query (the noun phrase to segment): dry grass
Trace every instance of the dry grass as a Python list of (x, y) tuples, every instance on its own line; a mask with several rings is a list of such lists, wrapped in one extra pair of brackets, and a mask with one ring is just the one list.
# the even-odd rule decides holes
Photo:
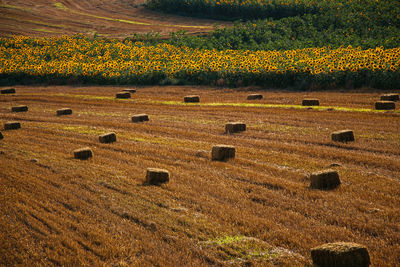
[[(308, 93), (270, 92), (254, 106), (243, 105), (250, 91), (193, 87), (159, 87), (137, 88), (134, 100), (116, 100), (113, 96), (124, 87), (17, 87), (18, 96), (0, 95), (0, 123), (17, 120), (24, 125), (19, 131), (3, 131), (4, 138), (0, 143), (0, 265), (116, 265), (165, 266), (238, 265), (250, 262), (256, 265), (307, 265), (311, 263), (310, 248), (329, 242), (356, 242), (368, 248), (373, 266), (393, 266), (400, 261), (400, 114), (396, 112), (373, 112), (374, 104), (380, 93)], [(312, 190), (306, 177), (312, 172), (327, 169), (331, 163), (337, 163), (341, 186), (331, 191)], [(149, 166), (166, 169), (171, 173), (170, 183), (159, 186), (143, 186)], [(231, 144), (237, 149), (235, 158), (225, 162), (211, 161), (211, 149), (214, 144)], [(324, 105), (338, 107), (334, 110), (290, 108), (283, 105), (298, 105), (303, 98), (318, 98)], [(356, 134), (356, 142), (338, 143), (330, 141), (333, 130), (352, 128)], [(246, 131), (236, 135), (225, 135), (223, 125), (228, 121), (246, 121)], [(87, 161), (74, 160), (72, 150), (81, 147), (91, 147), (95, 156)], [(106, 132), (118, 132), (118, 143), (99, 144), (98, 135)], [(202, 105), (182, 105), (182, 95), (202, 95)], [(151, 113), (151, 121), (141, 124), (131, 123), (130, 114)], [(72, 107), (74, 114), (64, 117), (54, 116), (60, 106)], [(23, 103), (29, 106), (28, 113), (12, 113), (9, 107)], [(238, 105), (213, 105), (213, 103), (229, 103)], [(68, 97), (76, 95), (87, 97)]]
[(52, 36), (71, 35), (79, 33), (83, 33), (90, 36), (97, 35), (101, 37), (118, 38), (124, 38), (132, 35), (132, 33), (139, 33), (158, 32), (167, 37), (170, 32), (175, 32), (179, 30), (184, 30), (191, 34), (207, 32), (213, 30), (213, 24), (217, 23), (224, 25), (228, 25), (229, 23), (206, 19), (196, 18), (190, 18), (147, 10), (143, 5), (146, 0), (121, 0), (117, 1), (103, 0), (61, 0), (57, 1), (39, 0), (1, 0), (0, 6), (0, 36), (24, 35), (29, 36)]

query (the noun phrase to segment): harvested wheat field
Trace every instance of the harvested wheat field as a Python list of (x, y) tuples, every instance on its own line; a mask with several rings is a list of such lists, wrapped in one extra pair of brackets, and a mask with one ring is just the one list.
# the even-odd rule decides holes
[[(311, 248), (330, 242), (354, 242), (367, 246), (373, 266), (394, 266), (400, 262), (400, 114), (397, 105), (395, 111), (376, 111), (373, 104), (380, 98), (381, 92), (344, 93), (340, 92), (298, 92), (219, 89), (187, 86), (179, 87), (136, 87), (137, 92), (129, 99), (116, 99), (115, 95), (126, 87), (16, 86), (16, 95), (0, 95), (0, 130), (4, 137), (0, 142), (0, 265), (133, 266), (195, 266), (208, 265), (311, 266)], [(311, 189), (308, 174), (329, 169), (336, 170), (340, 177), (340, 186), (332, 190)], [(235, 157), (225, 161), (211, 161), (211, 147), (219, 144), (235, 146)], [(146, 184), (146, 168), (160, 168), (169, 172), (169, 182), (156, 186)], [(344, 143), (331, 141), (332, 132), (349, 128), (354, 131), (355, 141)], [(225, 134), (225, 123), (236, 121), (246, 123), (246, 131), (233, 134)], [(88, 160), (75, 159), (73, 150), (88, 148), (94, 153)], [(116, 133), (116, 143), (99, 143), (99, 136), (111, 132)], [(319, 98), (320, 106), (308, 107), (301, 105), (304, 98)], [(21, 129), (4, 131), (4, 122), (17, 121), (21, 123)], [(136, 114), (148, 114), (149, 121), (134, 124), (130, 118)], [(185, 95), (199, 95), (201, 103), (184, 103)], [(21, 113), (11, 112), (11, 106), (27, 105), (30, 111)], [(68, 107), (74, 112), (67, 116), (57, 116), (55, 111)], [(262, 93), (262, 100), (246, 100), (249, 93)]]
[[(96, 34), (101, 37), (116, 38), (123, 38), (138, 33), (158, 32), (163, 35), (180, 30), (184, 30), (189, 33), (203, 33), (213, 30), (213, 24), (217, 21), (213, 20), (194, 18), (189, 19), (181, 16), (173, 15), (168, 15), (146, 9), (144, 6), (145, 0), (121, 0), (115, 1), (111, 0), (61, 0), (57, 1), (51, 0), (0, 0), (0, 36), (25, 35), (42, 37), (49, 36), (53, 36), (70, 35), (80, 33), (87, 35), (92, 35)], [(227, 25), (230, 23), (219, 22), (218, 24)]]

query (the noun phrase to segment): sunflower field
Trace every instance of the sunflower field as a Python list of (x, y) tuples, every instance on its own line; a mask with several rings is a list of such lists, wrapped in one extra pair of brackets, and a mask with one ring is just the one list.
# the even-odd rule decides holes
[(21, 84), (37, 83), (60, 84), (71, 83), (90, 84), (161, 84), (176, 83), (213, 85), (218, 82), (228, 86), (245, 85), (255, 85), (301, 89), (351, 86), (355, 87), (366, 86), (378, 88), (394, 88), (400, 84), (400, 48), (384, 49), (380, 47), (369, 49), (354, 48), (349, 46), (332, 49), (328, 47), (299, 49), (280, 51), (275, 50), (267, 51), (196, 49), (183, 46), (179, 47), (163, 43), (152, 46), (126, 40), (91, 39), (82, 35), (48, 38), (36, 38), (19, 36), (12, 38), (0, 38), (0, 84), (16, 83)]

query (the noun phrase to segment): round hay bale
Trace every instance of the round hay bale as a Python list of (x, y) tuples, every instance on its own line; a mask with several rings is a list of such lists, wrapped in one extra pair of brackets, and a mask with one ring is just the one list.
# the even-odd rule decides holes
[(230, 122), (225, 125), (225, 132), (228, 133), (232, 133), (241, 132), (246, 130), (246, 124), (241, 122)]
[(251, 94), (247, 96), (247, 100), (258, 100), (263, 98), (263, 95), (259, 94)]
[(131, 117), (133, 123), (134, 122), (140, 122), (149, 121), (149, 118), (147, 114), (138, 114)]
[(15, 88), (6, 88), (1, 90), (1, 94), (15, 94), (16, 92)]
[(350, 142), (355, 140), (354, 136), (354, 132), (351, 130), (339, 130), (341, 131), (337, 131), (333, 132), (331, 136), (332, 140), (332, 141), (343, 142)]
[(148, 168), (146, 174), (146, 183), (150, 185), (160, 185), (160, 184), (169, 182), (169, 180), (170, 176), (168, 171), (164, 169), (154, 168)]
[(225, 161), (231, 158), (234, 158), (235, 156), (235, 148), (234, 146), (226, 145), (216, 145), (212, 147), (212, 160), (221, 161)]
[(310, 183), (310, 188), (324, 190), (334, 189), (340, 185), (340, 181), (339, 176), (337, 171), (333, 170), (326, 170), (322, 171), (316, 172), (310, 175), (310, 179), (311, 185)]
[(28, 106), (24, 105), (19, 105), (21, 106), (13, 106), (11, 109), (12, 112), (27, 112), (28, 110)]
[(89, 147), (85, 147), (83, 148), (77, 149), (73, 151), (74, 154), (74, 158), (77, 159), (85, 160), (92, 157), (93, 155), (92, 151)]
[(136, 93), (136, 89), (123, 89), (122, 92)]
[(1, 141), (4, 137), (2, 133), (0, 131), (0, 139)]
[(197, 95), (189, 95), (184, 97), (184, 102), (187, 103), (196, 103), (200, 102), (200, 97)]
[(66, 115), (71, 115), (72, 113), (72, 109), (68, 108), (61, 108), (63, 109), (58, 109), (56, 113), (58, 117), (59, 116)]
[(320, 104), (318, 99), (303, 99), (302, 102), (302, 106), (319, 106), (319, 104)]
[(20, 122), (12, 121), (8, 122), (5, 122), (4, 127), (5, 130), (13, 130), (20, 129), (21, 127), (21, 126)]
[(399, 101), (399, 94), (385, 94), (381, 96), (380, 99), (383, 101)]
[(348, 242), (337, 242), (335, 243), (329, 243), (318, 246), (311, 249), (311, 254), (312, 260), (315, 266), (334, 267), (344, 266), (359, 267), (366, 267), (371, 264), (369, 254), (367, 248), (364, 246), (359, 244)]
[(113, 132), (109, 132), (111, 133), (106, 133), (99, 136), (99, 142), (104, 143), (109, 143), (116, 142), (116, 134)]
[(375, 109), (378, 110), (394, 110), (395, 108), (395, 102), (391, 101), (379, 101), (375, 102)]

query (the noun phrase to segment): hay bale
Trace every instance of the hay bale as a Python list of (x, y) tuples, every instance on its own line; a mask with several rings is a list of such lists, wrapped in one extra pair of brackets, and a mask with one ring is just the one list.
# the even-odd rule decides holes
[(122, 92), (135, 93), (136, 93), (136, 89), (123, 89)]
[(27, 112), (28, 110), (28, 106), (24, 105), (19, 105), (21, 106), (13, 106), (11, 109), (12, 112)]
[(86, 147), (78, 149), (77, 149), (73, 151), (74, 154), (74, 158), (77, 159), (85, 160), (93, 156), (92, 150), (90, 148)]
[(234, 146), (224, 145), (214, 145), (212, 149), (212, 160), (223, 161), (225, 161), (229, 159), (230, 158), (234, 158), (235, 156), (235, 148)]
[(197, 95), (189, 95), (184, 97), (184, 102), (187, 103), (196, 103), (200, 102), (200, 97)]
[(311, 174), (310, 177), (310, 183), (311, 181), (310, 187), (314, 189), (318, 189), (325, 190), (333, 189), (339, 186), (340, 185), (340, 181), (339, 176), (337, 171), (333, 170), (323, 170), (325, 171), (316, 172)]
[(385, 94), (381, 96), (380, 99), (383, 101), (399, 101), (399, 94)]
[(353, 131), (351, 130), (339, 130), (341, 131), (337, 131), (333, 132), (331, 136), (332, 140), (332, 141), (343, 142), (348, 142), (353, 141), (355, 140)]
[(246, 124), (241, 122), (230, 122), (225, 125), (225, 132), (228, 133), (232, 133), (241, 132), (246, 130)]
[(378, 110), (394, 110), (395, 108), (395, 102), (391, 101), (379, 101), (375, 102), (375, 109)]
[(328, 243), (311, 249), (311, 255), (314, 265), (314, 266), (335, 267), (343, 266), (362, 267), (366, 267), (371, 264), (369, 254), (367, 248), (364, 246), (359, 244), (348, 242), (338, 242), (334, 243)]
[(116, 134), (113, 132), (109, 132), (111, 133), (106, 133), (99, 136), (99, 141), (102, 143), (109, 143), (116, 142)]
[(149, 121), (149, 118), (147, 114), (138, 114), (131, 117), (133, 123), (134, 122), (140, 122)]
[(263, 97), (263, 95), (259, 94), (251, 94), (247, 96), (247, 100), (255, 100), (262, 99)]
[(15, 94), (16, 92), (17, 91), (13, 88), (5, 88), (7, 89), (2, 89), (1, 92), (1, 94)]
[(319, 106), (319, 100), (317, 99), (303, 99), (302, 102), (302, 106)]
[(72, 109), (68, 108), (61, 108), (63, 109), (58, 109), (56, 113), (58, 117), (59, 116), (64, 115), (68, 115), (72, 114)]
[(160, 185), (160, 184), (169, 182), (169, 176), (170, 176), (168, 171), (164, 169), (154, 168), (149, 168), (147, 169), (146, 178), (146, 183), (152, 185)]
[(131, 94), (128, 92), (120, 92), (116, 94), (116, 98), (121, 99), (127, 99), (131, 98)]
[(12, 121), (8, 122), (7, 121), (4, 125), (4, 129), (7, 130), (11, 130), (20, 129), (21, 127), (21, 126), (20, 122)]
[(2, 133), (0, 131), (0, 139), (1, 141), (4, 137)]

